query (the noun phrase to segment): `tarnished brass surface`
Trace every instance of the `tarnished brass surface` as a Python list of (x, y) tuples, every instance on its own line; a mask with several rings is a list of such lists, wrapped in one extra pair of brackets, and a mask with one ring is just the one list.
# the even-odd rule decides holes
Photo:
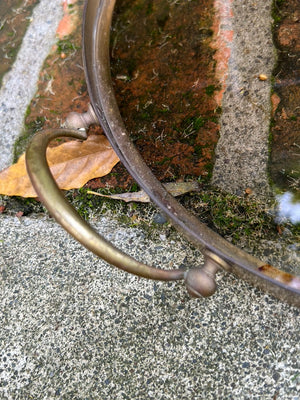
[(187, 271), (183, 269), (163, 270), (152, 267), (139, 262), (123, 253), (113, 246), (100, 235), (84, 220), (80, 216), (72, 206), (67, 201), (58, 187), (49, 169), (46, 158), (46, 152), (47, 146), (51, 140), (62, 136), (85, 140), (86, 136), (85, 131), (61, 129), (52, 129), (38, 132), (32, 140), (26, 152), (26, 160), (27, 170), (33, 185), (40, 199), (45, 205), (53, 217), (75, 238), (87, 248), (100, 257), (109, 263), (123, 270), (145, 278), (157, 280), (180, 280), (184, 279), (188, 292), (194, 297), (206, 297), (212, 295), (216, 289), (216, 285), (214, 277), (219, 267), (225, 263), (212, 253), (208, 252), (205, 257), (204, 268), (197, 268)]
[(98, 123), (98, 120), (91, 105), (89, 103), (87, 112), (80, 114), (82, 113), (73, 112), (69, 113), (66, 119), (65, 124), (65, 128), (72, 129), (87, 129), (90, 125)]
[(87, 248), (100, 257), (109, 263), (128, 272), (147, 278), (159, 280), (174, 280), (183, 279), (185, 270), (174, 270), (168, 271), (151, 267), (137, 261), (120, 251), (112, 245), (101, 236), (84, 220), (80, 216), (72, 206), (67, 201), (53, 179), (46, 160), (46, 149), (49, 142), (53, 139), (63, 136), (73, 137), (79, 139), (86, 139), (86, 133), (74, 130), (58, 129), (40, 131), (35, 135), (26, 152), (26, 160), (27, 170), (33, 185), (39, 197), (54, 218), (74, 237)]

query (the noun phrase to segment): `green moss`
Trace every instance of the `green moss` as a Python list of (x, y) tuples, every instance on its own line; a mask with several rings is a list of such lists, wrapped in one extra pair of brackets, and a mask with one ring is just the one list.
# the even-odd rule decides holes
[(201, 116), (197, 117), (196, 117), (192, 119), (194, 129), (197, 130), (199, 130), (201, 126), (202, 127), (204, 126), (205, 122), (204, 117), (203, 119)]
[(194, 154), (196, 154), (198, 158), (202, 157), (203, 149), (204, 148), (200, 145), (195, 145), (194, 148)]
[(31, 111), (31, 108), (29, 104), (28, 106), (25, 113), (24, 119), (26, 120), (26, 118), (30, 115)]
[(212, 161), (211, 163), (207, 163), (205, 167), (206, 171), (206, 175), (203, 177), (203, 181), (206, 183), (209, 183), (211, 180), (213, 172), (214, 164)]
[(134, 182), (131, 186), (130, 191), (131, 192), (136, 192), (140, 190), (140, 189), (137, 183)]
[(169, 157), (165, 156), (162, 160), (154, 162), (158, 165), (163, 165), (170, 162), (172, 159), (173, 158)]
[(202, 116), (196, 115), (197, 116), (188, 117), (183, 120), (180, 125), (180, 127), (175, 127), (174, 125), (174, 129), (183, 134), (183, 137), (187, 137), (196, 132), (200, 130), (199, 129), (205, 125), (205, 120)]
[(68, 54), (72, 53), (80, 49), (81, 48), (73, 43), (72, 44), (71, 38), (66, 39), (60, 40), (57, 43), (57, 51), (59, 54), (63, 53)]
[[(25, 125), (24, 129), (22, 133), (17, 139), (15, 142), (14, 146), (13, 157), (13, 162), (16, 162), (20, 156), (26, 149), (29, 143), (35, 132), (36, 132), (42, 129), (45, 122), (45, 118), (43, 117), (37, 117), (36, 119), (25, 124)], [(28, 107), (26, 113), (28, 116), (30, 113), (30, 107)]]
[(152, 115), (151, 111), (147, 109), (148, 110), (141, 110), (138, 114), (138, 119), (139, 119), (143, 121), (151, 121), (152, 119)]
[[(181, 203), (212, 229), (228, 239), (234, 244), (261, 239), (270, 239), (278, 237), (277, 226), (272, 217), (263, 204), (250, 197), (240, 197), (229, 194), (210, 186), (206, 186), (199, 192), (185, 195), (180, 198)], [(87, 189), (67, 191), (67, 198), (74, 206), (83, 218), (87, 219), (91, 216), (100, 215), (112, 216), (120, 222), (130, 226), (138, 227), (145, 230), (149, 235), (156, 234), (158, 225), (153, 222), (153, 216), (158, 212), (153, 205), (134, 202), (128, 203), (121, 201), (109, 199), (87, 194)], [(123, 191), (119, 187), (112, 190), (104, 189), (99, 189), (98, 192), (105, 194), (119, 193)], [(292, 226), (288, 225), (288, 229), (292, 231), (294, 235), (300, 235), (300, 225)], [(131, 191), (138, 189), (138, 186), (134, 186)], [(159, 225), (159, 231), (163, 228)]]
[(194, 194), (190, 199), (188, 198), (185, 205), (189, 208), (193, 209), (197, 216), (214, 230), (223, 236), (230, 238), (235, 243), (243, 237), (261, 238), (266, 237), (277, 236), (276, 225), (271, 215), (266, 210), (264, 205), (248, 197), (244, 198), (229, 194), (208, 186), (204, 191)]
[(15, 59), (15, 58), (17, 54), (19, 49), (16, 47), (12, 47), (14, 46), (7, 48), (6, 54), (8, 58), (10, 58)]
[(280, 7), (282, 7), (285, 2), (285, 0), (274, 0), (273, 2), (272, 9), (273, 27), (280, 23), (282, 19), (281, 10), (280, 12)]
[[(108, 217), (112, 217), (122, 224), (124, 224), (130, 227), (139, 227), (149, 234), (157, 233), (157, 225), (153, 221), (153, 217), (157, 212), (156, 208), (151, 203), (148, 204), (133, 202), (128, 203), (121, 201), (111, 199), (97, 196), (87, 193), (88, 189), (84, 188), (80, 189), (77, 189), (66, 192), (66, 197), (84, 219), (87, 220), (94, 216), (104, 215)], [(97, 192), (107, 195), (124, 192), (119, 188), (114, 188), (112, 189), (98, 189)], [(130, 191), (135, 191), (132, 189), (138, 189), (138, 185), (133, 185)], [(161, 233), (161, 224), (159, 228)]]
[(182, 96), (182, 100), (187, 100), (188, 102), (192, 102), (194, 99), (194, 94), (192, 90), (188, 90), (187, 92), (183, 93), (182, 92), (181, 98)]
[(205, 92), (208, 96), (212, 96), (217, 89), (218, 91), (218, 88), (214, 85), (210, 85), (205, 88)]
[(6, 206), (5, 207), (5, 213), (7, 214), (14, 215), (19, 212), (23, 213), (23, 217), (29, 215), (33, 213), (45, 213), (46, 211), (42, 204), (34, 199), (30, 198), (24, 198), (16, 196), (9, 197), (7, 196), (1, 196), (0, 194), (0, 205)]
[(149, 0), (147, 1), (146, 10), (146, 15), (148, 15), (152, 14), (153, 10), (153, 0)]

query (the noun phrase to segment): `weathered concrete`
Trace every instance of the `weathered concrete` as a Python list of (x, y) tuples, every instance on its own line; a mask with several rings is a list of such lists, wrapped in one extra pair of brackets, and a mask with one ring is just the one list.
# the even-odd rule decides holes
[[(227, 87), (223, 98), (220, 137), (216, 152), (216, 160), (213, 173), (213, 183), (226, 191), (239, 195), (243, 195), (246, 188), (250, 188), (256, 196), (265, 199), (269, 197), (271, 193), (268, 180), (267, 167), (269, 148), (269, 130), (271, 107), (270, 98), (271, 82), (270, 78), (275, 62), (275, 52), (272, 44), (271, 19), (272, 0), (259, 0), (254, 3), (250, 1), (233, 1), (232, 6), (233, 15), (230, 21), (230, 28), (234, 32), (228, 68)], [(262, 81), (258, 79), (260, 74), (266, 75), (269, 79)]]
[[(215, 296), (206, 300), (190, 300), (181, 284), (152, 282), (134, 277), (107, 266), (69, 237), (57, 224), (45, 217), (27, 218), (2, 217), (0, 231), (1, 310), (0, 315), (0, 399), (131, 399), (206, 399), (271, 399), (276, 397), (286, 400), (299, 399), (300, 386), (299, 365), (300, 346), (299, 341), (299, 311), (275, 300), (231, 276), (218, 275), (219, 290)], [(122, 227), (113, 221), (102, 218), (94, 224), (98, 230), (120, 247), (140, 259), (158, 266), (173, 267), (198, 265), (201, 260), (200, 254), (176, 235), (161, 241), (162, 236), (150, 241), (141, 230)]]
[(16, 60), (11, 70), (5, 75), (0, 92), (0, 146), (1, 150), (0, 161), (0, 171), (10, 165), (12, 161), (13, 148), (15, 141), (22, 131), (23, 127), (25, 113), (28, 106), (36, 91), (38, 76), (44, 60), (49, 53), (51, 48), (56, 41), (55, 34), (59, 21), (62, 16), (62, 9), (61, 0), (41, 0), (34, 10), (32, 16), (32, 20), (23, 39), (23, 41)]

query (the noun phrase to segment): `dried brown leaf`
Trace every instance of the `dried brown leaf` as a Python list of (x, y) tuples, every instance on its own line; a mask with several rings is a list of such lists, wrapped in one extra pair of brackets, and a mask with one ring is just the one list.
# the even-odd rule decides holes
[[(47, 159), (52, 173), (59, 187), (65, 190), (82, 187), (85, 183), (91, 179), (103, 176), (109, 173), (119, 160), (105, 136), (101, 135), (90, 135), (86, 141), (82, 142), (74, 140), (52, 148), (47, 148)], [(33, 197), (37, 196), (27, 174), (25, 162), (25, 155), (23, 154), (19, 159), (17, 163), (0, 172), (0, 194), (11, 196)]]
[[(87, 193), (103, 197), (117, 200), (121, 200), (127, 202), (141, 202), (146, 203), (151, 201), (149, 197), (144, 190), (136, 192), (128, 192), (119, 194), (107, 195), (92, 191), (88, 190)], [(176, 197), (190, 192), (199, 191), (199, 186), (198, 182), (194, 181), (190, 181), (188, 182), (168, 182), (163, 184), (164, 186), (170, 194)]]

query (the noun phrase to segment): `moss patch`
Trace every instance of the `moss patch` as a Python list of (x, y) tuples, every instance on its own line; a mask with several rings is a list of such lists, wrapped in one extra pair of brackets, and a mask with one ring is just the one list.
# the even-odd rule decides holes
[(45, 121), (45, 117), (41, 116), (29, 122), (25, 123), (25, 126), (23, 132), (16, 141), (14, 145), (14, 149), (13, 162), (16, 163), (21, 154), (23, 154), (28, 146), (29, 143), (34, 134), (39, 131), (43, 128)]

